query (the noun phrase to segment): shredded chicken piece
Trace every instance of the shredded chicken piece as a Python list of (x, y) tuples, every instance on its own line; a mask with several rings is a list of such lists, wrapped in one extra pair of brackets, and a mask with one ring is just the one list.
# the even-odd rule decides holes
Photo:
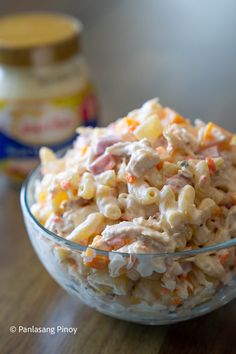
[(132, 238), (146, 237), (150, 237), (159, 242), (163, 245), (167, 245), (168, 244), (170, 239), (168, 234), (165, 232), (160, 232), (153, 229), (142, 226), (135, 222), (135, 218), (133, 222), (127, 222), (125, 221), (115, 225), (107, 226), (103, 232), (102, 231), (102, 236), (104, 240), (108, 240), (114, 237), (119, 236), (124, 236), (122, 235), (128, 236)]
[(128, 142), (121, 142), (116, 144), (106, 149), (109, 153), (115, 156), (126, 156), (131, 157), (127, 167), (127, 172), (139, 178), (149, 169), (150, 169), (159, 163), (160, 158), (157, 152), (151, 146), (147, 139), (142, 139), (141, 141), (132, 143)]
[(172, 124), (164, 133), (164, 135), (167, 140), (168, 144), (167, 150), (171, 153), (173, 149), (179, 149), (186, 152), (189, 156), (190, 155), (194, 156), (196, 154), (194, 154), (199, 148), (199, 144), (196, 137), (185, 128), (182, 127), (175, 124)]
[(153, 167), (158, 164), (160, 160), (159, 156), (155, 150), (150, 148), (148, 149), (141, 149), (134, 151), (129, 162), (127, 167), (127, 171), (132, 175), (139, 178), (142, 177), (145, 172)]

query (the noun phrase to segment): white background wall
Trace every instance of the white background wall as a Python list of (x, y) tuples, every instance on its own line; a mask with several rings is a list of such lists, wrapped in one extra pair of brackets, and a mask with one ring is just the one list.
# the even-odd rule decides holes
[(87, 57), (91, 66), (102, 104), (104, 124), (138, 106), (145, 100), (158, 95), (164, 104), (172, 106), (185, 115), (191, 117), (200, 117), (206, 120), (214, 120), (236, 131), (236, 0), (95, 0), (7, 0), (0, 4), (0, 13), (5, 14), (28, 10), (45, 10), (69, 13), (78, 17), (83, 21), (85, 29), (83, 34), (84, 46)]

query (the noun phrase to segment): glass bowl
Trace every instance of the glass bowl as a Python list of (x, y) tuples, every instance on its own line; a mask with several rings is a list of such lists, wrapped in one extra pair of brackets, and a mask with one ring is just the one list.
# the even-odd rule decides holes
[[(105, 314), (121, 319), (144, 324), (155, 325), (174, 323), (200, 316), (218, 308), (232, 300), (236, 295), (236, 255), (235, 251), (236, 239), (199, 249), (172, 253), (134, 254), (115, 252), (108, 252), (86, 247), (65, 239), (45, 229), (35, 218), (29, 209), (34, 202), (35, 181), (41, 178), (40, 168), (37, 168), (30, 176), (21, 189), (21, 205), (26, 226), (30, 240), (38, 256), (45, 267), (52, 276), (67, 292), (76, 296), (87, 305)], [(213, 266), (215, 261), (217, 266)]]

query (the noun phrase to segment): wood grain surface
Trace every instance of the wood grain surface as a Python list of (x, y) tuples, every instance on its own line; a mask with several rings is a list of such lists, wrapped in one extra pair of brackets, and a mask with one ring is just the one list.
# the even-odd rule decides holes
[[(0, 274), (1, 278), (0, 289), (0, 354), (7, 354), (101, 354), (111, 354), (115, 353), (124, 354), (162, 354), (179, 353), (184, 354), (207, 353), (227, 354), (236, 353), (236, 300), (224, 307), (204, 317), (174, 325), (164, 326), (146, 326), (120, 321), (98, 313), (84, 305), (61, 289), (43, 268), (33, 250), (29, 241), (24, 227), (19, 204), (19, 191), (8, 186), (3, 179), (0, 179), (0, 234), (1, 238), (0, 257)], [(78, 328), (76, 335), (66, 333), (60, 334), (9, 333), (10, 326), (21, 326), (52, 327), (61, 326)]]

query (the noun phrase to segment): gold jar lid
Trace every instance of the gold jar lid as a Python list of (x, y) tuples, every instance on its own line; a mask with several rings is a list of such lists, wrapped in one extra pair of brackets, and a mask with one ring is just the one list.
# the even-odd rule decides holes
[(69, 16), (57, 14), (41, 13), (23, 13), (22, 14), (0, 17), (0, 64), (15, 66), (38, 66), (45, 65), (65, 60), (79, 52), (80, 48), (80, 44), (79, 40), (82, 27), (81, 23), (77, 20)]

